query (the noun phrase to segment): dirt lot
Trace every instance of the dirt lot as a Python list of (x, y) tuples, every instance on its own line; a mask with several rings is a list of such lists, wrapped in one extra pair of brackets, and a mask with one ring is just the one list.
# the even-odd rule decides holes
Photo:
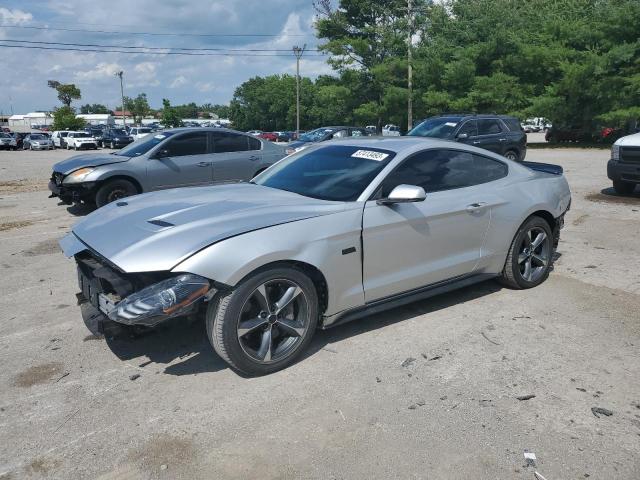
[[(640, 198), (613, 197), (606, 174), (607, 150), (530, 150), (528, 159), (563, 164), (573, 190), (573, 203), (560, 244), (555, 271), (544, 285), (531, 291), (509, 291), (489, 282), (324, 332), (319, 332), (307, 356), (289, 369), (263, 378), (244, 378), (229, 370), (208, 345), (202, 323), (171, 325), (145, 336), (120, 335), (105, 339), (89, 332), (75, 303), (76, 281), (73, 263), (61, 255), (56, 242), (86, 211), (61, 206), (44, 191), (52, 163), (70, 155), (66, 152), (0, 152), (0, 429), (0, 479), (43, 478), (158, 479), (231, 478), (316, 478), (320, 479), (397, 478), (532, 479), (534, 468), (525, 464), (524, 450), (537, 454), (536, 469), (548, 479), (638, 479), (640, 468)], [(606, 408), (614, 414), (595, 416), (592, 407)], [(536, 395), (526, 401), (516, 397)]]

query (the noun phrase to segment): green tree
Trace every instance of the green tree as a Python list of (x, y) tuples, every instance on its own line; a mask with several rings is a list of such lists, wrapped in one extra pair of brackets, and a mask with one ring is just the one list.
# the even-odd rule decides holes
[(111, 110), (107, 107), (101, 104), (85, 104), (80, 107), (80, 114), (112, 114)]
[(54, 110), (53, 117), (54, 119), (52, 127), (53, 130), (79, 130), (85, 127), (85, 121), (80, 118), (76, 118), (76, 114), (73, 108), (65, 105)]
[(72, 100), (81, 98), (81, 94), (80, 89), (75, 86), (75, 84), (63, 84), (58, 81), (54, 80), (48, 80), (48, 86), (56, 90), (58, 99), (62, 102), (64, 106), (70, 107)]
[(131, 98), (126, 96), (124, 98), (125, 110), (127, 110), (131, 113), (134, 118), (134, 123), (140, 124), (143, 118), (149, 115), (152, 111), (149, 105), (147, 98), (146, 93), (139, 93), (135, 98)]
[(178, 113), (175, 108), (170, 105), (170, 101), (167, 99), (163, 99), (163, 106), (161, 116), (161, 123), (166, 127), (178, 127), (182, 126), (182, 119)]
[[(329, 64), (341, 74), (351, 70), (350, 80), (356, 80), (360, 87), (358, 94), (362, 99), (354, 111), (355, 118), (363, 122), (374, 123), (381, 127), (385, 118), (393, 117), (401, 119), (406, 111), (407, 89), (407, 36), (411, 30), (406, 0), (382, 0), (373, 2), (369, 0), (340, 0), (336, 9), (332, 9), (330, 1), (322, 0), (315, 3), (318, 16), (316, 27), (318, 37), (327, 41), (318, 48), (330, 54)], [(414, 22), (422, 19), (429, 2), (422, 0), (414, 0), (412, 15)]]

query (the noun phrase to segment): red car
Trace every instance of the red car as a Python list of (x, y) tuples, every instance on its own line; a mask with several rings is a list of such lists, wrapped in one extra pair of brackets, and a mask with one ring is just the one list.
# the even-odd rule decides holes
[(263, 132), (259, 134), (258, 137), (269, 141), (276, 142), (278, 137), (277, 134), (276, 134), (272, 132)]

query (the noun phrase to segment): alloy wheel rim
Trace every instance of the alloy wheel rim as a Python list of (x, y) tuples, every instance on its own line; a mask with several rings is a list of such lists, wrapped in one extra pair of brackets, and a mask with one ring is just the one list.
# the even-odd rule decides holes
[(549, 264), (551, 252), (550, 244), (550, 239), (545, 230), (539, 227), (534, 227), (527, 231), (523, 238), (519, 249), (518, 258), (518, 266), (521, 277), (526, 281), (531, 282), (535, 282), (543, 276)]
[(243, 351), (254, 361), (264, 364), (274, 363), (292, 354), (303, 340), (310, 324), (308, 301), (301, 287), (293, 281), (285, 279), (274, 279), (266, 282), (257, 287), (246, 300), (242, 308), (237, 325), (237, 337)]
[(127, 196), (126, 191), (123, 189), (115, 189), (111, 191), (107, 197), (108, 204), (116, 200), (118, 200)]

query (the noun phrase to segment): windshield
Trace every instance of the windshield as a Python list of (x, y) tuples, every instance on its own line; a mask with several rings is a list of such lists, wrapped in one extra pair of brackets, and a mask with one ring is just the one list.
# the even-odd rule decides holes
[(143, 155), (167, 138), (176, 132), (167, 131), (160, 134), (152, 135), (148, 135), (132, 143), (115, 153), (115, 155), (122, 156), (133, 157)]
[(331, 145), (322, 148), (300, 152), (284, 159), (273, 167), (257, 177), (253, 182), (264, 186), (292, 192), (308, 197), (331, 201), (356, 201), (361, 194), (376, 176), (388, 163), (395, 156), (394, 152), (381, 149), (339, 145)]
[(151, 128), (138, 128), (137, 131), (138, 134), (145, 133), (149, 133), (151, 132)]
[(0, 133), (0, 138), (10, 138), (10, 136), (8, 134), (1, 132)]
[(450, 138), (457, 126), (460, 120), (460, 117), (439, 117), (437, 118), (428, 119), (413, 128), (407, 135), (412, 136), (416, 136), (440, 138)]
[(41, 134), (32, 134), (30, 137), (31, 140), (44, 140), (48, 138)]
[(73, 134), (73, 138), (85, 138), (90, 137), (90, 134), (89, 134), (85, 132), (78, 132)]
[(318, 128), (300, 136), (299, 140), (306, 142), (317, 142), (322, 140), (330, 134), (336, 131), (335, 129), (329, 128)]
[(121, 129), (115, 129), (110, 131), (110, 133), (113, 135), (127, 135), (125, 131)]

